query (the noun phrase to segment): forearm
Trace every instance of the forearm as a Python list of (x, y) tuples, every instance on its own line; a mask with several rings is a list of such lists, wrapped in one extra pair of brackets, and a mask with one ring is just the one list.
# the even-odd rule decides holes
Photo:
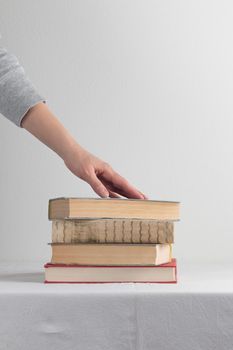
[(38, 103), (37, 105), (31, 108), (22, 120), (21, 126), (27, 130), (61, 157), (70, 171), (81, 179), (87, 182), (100, 197), (109, 197), (118, 198), (120, 194), (125, 197), (132, 198), (146, 199), (147, 197), (134, 187), (128, 183), (128, 181), (115, 172), (109, 164), (96, 157), (80, 146), (49, 109), (45, 103)]
[(43, 103), (38, 103), (37, 105), (31, 108), (25, 116), (22, 121), (21, 126), (32, 134), (38, 139), (59, 155), (64, 161), (67, 159), (69, 154), (73, 151), (81, 153), (83, 149), (75, 140), (71, 135), (49, 109), (47, 105)]

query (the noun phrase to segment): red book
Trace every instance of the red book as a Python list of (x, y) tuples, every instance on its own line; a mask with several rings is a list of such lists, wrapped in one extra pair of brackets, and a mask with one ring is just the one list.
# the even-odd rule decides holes
[(173, 260), (169, 263), (157, 266), (96, 266), (53, 264), (49, 263), (45, 264), (45, 283), (133, 283), (177, 283), (176, 259), (171, 259)]

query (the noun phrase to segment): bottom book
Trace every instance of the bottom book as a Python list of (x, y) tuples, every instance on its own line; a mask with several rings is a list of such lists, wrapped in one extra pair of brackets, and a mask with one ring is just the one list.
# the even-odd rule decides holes
[(169, 263), (157, 266), (94, 266), (54, 264), (48, 263), (45, 266), (45, 283), (133, 283), (177, 283), (176, 259), (171, 259), (173, 260)]

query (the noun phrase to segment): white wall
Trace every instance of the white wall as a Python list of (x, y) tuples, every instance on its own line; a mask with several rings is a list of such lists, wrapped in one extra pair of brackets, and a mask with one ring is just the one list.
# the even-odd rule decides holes
[[(182, 202), (182, 220), (177, 226), (175, 253), (180, 260), (232, 260), (233, 228), (233, 156), (233, 40), (232, 1), (179, 1), (91, 0), (50, 0), (30, 1), (2, 0), (0, 8), (0, 30), (2, 34), (2, 44), (17, 55), (39, 91), (45, 95), (51, 108), (82, 145), (111, 164), (119, 172), (153, 199), (178, 200)], [(96, 196), (91, 188), (68, 172), (59, 158), (25, 131), (17, 128), (4, 118), (0, 118), (0, 210), (0, 260), (49, 260), (50, 250), (46, 244), (50, 241), (50, 224), (47, 220), (47, 203), (49, 198), (61, 196)]]

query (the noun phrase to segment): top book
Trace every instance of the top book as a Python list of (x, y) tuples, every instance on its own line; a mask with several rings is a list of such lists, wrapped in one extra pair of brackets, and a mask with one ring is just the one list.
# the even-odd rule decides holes
[(58, 198), (49, 200), (49, 211), (48, 215), (50, 220), (64, 219), (87, 218), (91, 219), (98, 218), (106, 218), (111, 219), (116, 218), (139, 219), (161, 220), (172, 221), (179, 220), (179, 215), (180, 203), (178, 202), (134, 199), (112, 198)]

